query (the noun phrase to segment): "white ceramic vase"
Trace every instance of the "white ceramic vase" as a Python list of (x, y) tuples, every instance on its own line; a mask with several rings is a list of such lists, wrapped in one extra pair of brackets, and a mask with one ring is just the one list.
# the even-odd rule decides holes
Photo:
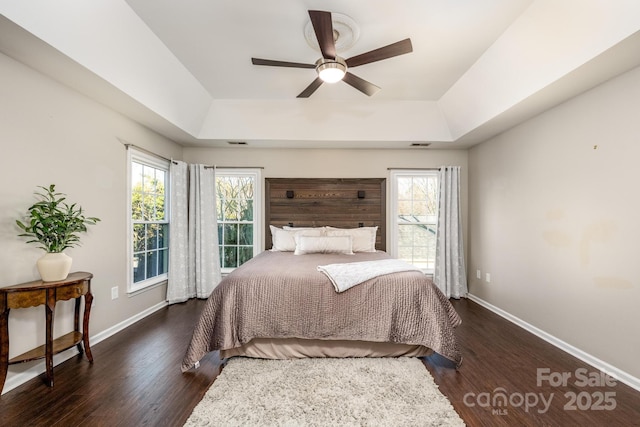
[(62, 253), (47, 253), (37, 260), (37, 267), (43, 281), (58, 281), (66, 279), (71, 268), (72, 262), (72, 258), (61, 252)]

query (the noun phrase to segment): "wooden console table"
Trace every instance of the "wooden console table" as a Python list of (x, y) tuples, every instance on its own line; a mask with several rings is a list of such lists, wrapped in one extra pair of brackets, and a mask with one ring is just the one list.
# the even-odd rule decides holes
[[(81, 355), (83, 351), (82, 342), (88, 360), (92, 363), (93, 359), (89, 343), (89, 324), (90, 310), (93, 298), (90, 284), (93, 274), (85, 272), (75, 272), (68, 275), (66, 279), (54, 282), (34, 281), (17, 285), (0, 288), (0, 392), (2, 389), (7, 376), (8, 365), (26, 362), (44, 358), (46, 362), (46, 384), (53, 387), (53, 355), (64, 351), (76, 345)], [(33, 307), (45, 304), (46, 324), (46, 343), (41, 346), (9, 360), (9, 342), (8, 319), (10, 309)], [(75, 305), (74, 331), (53, 340), (53, 324), (56, 301), (76, 298)], [(79, 328), (81, 296), (85, 300), (82, 332)]]

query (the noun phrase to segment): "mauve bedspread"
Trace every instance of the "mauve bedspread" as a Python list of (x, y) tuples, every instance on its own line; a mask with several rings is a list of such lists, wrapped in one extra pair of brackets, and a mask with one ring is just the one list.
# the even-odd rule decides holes
[(429, 348), (459, 364), (462, 358), (457, 345), (454, 330), (462, 321), (448, 300), (426, 276), (419, 272), (401, 272), (373, 278), (342, 293), (337, 293), (328, 278), (316, 269), (318, 265), (388, 259), (389, 255), (385, 252), (361, 253), (353, 255), (311, 254), (297, 256), (290, 252), (265, 251), (243, 265), (221, 281), (209, 297), (197, 323), (182, 364), (182, 370), (187, 371), (209, 351), (239, 347), (255, 338), (292, 338), (386, 342), (421, 345)]

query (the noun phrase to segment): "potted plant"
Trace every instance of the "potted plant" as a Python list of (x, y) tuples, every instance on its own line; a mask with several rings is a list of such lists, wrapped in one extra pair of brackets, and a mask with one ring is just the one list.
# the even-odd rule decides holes
[(35, 243), (47, 253), (37, 261), (37, 266), (43, 281), (53, 281), (64, 280), (70, 271), (72, 259), (62, 252), (66, 249), (80, 245), (80, 239), (79, 234), (87, 231), (87, 226), (96, 224), (101, 219), (94, 217), (86, 217), (81, 207), (74, 203), (69, 205), (65, 201), (67, 195), (55, 191), (55, 185), (51, 184), (48, 188), (40, 186), (43, 191), (35, 193), (39, 200), (28, 209), (28, 215), (25, 221), (16, 220), (17, 225), (23, 232), (18, 236), (32, 238), (26, 243)]

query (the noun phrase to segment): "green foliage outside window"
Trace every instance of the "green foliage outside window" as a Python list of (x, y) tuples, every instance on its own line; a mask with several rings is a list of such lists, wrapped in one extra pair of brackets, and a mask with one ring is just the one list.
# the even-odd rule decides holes
[(254, 177), (239, 175), (221, 175), (216, 177), (218, 233), (220, 248), (220, 262), (222, 268), (236, 268), (253, 257), (254, 225)]
[(133, 163), (132, 168), (131, 211), (133, 223), (133, 268), (134, 282), (138, 282), (167, 273), (168, 269), (168, 246), (169, 226), (166, 215), (165, 196), (165, 187), (166, 171), (138, 163)]

